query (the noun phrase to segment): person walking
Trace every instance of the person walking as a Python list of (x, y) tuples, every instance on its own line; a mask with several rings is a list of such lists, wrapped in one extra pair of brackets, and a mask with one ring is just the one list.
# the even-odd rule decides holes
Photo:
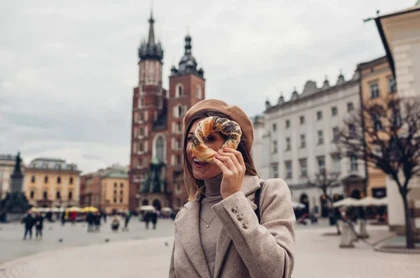
[[(294, 225), (296, 220), (293, 209), (290, 190), (286, 183), (280, 179), (261, 180), (258, 176), (251, 154), (254, 135), (253, 125), (248, 116), (238, 106), (231, 106), (220, 100), (208, 99), (199, 102), (189, 109), (183, 118), (183, 132), (184, 180), (189, 200), (178, 213), (174, 222), (175, 230), (173, 249), (170, 264), (169, 277), (208, 277), (248, 277), (287, 278), (291, 277), (294, 265), (295, 247)], [(207, 157), (199, 159), (196, 155)], [(202, 125), (197, 129), (199, 121)], [(230, 145), (225, 145), (227, 140)]]
[(145, 226), (148, 231), (149, 228), (149, 224), (151, 220), (151, 212), (147, 211), (145, 211), (144, 214), (143, 221), (145, 222)]
[(156, 227), (158, 219), (158, 213), (156, 211), (152, 211), (154, 212), (151, 212), (151, 216), (150, 216), (152, 224), (153, 224), (153, 229), (156, 229)]
[(35, 220), (34, 218), (31, 210), (29, 210), (24, 217), (21, 222), (24, 226), (25, 230), (24, 231), (24, 235), (23, 240), (26, 240), (27, 236), (29, 236), (29, 239), (32, 239), (32, 230), (35, 222), (33, 221)]
[(124, 226), (122, 230), (123, 231), (127, 231), (128, 233), (129, 228), (128, 230), (128, 225), (131, 218), (131, 214), (130, 211), (127, 211), (124, 218)]
[(34, 222), (35, 220), (35, 225), (36, 233), (35, 235), (36, 239), (42, 239), (43, 235), (43, 224), (44, 218), (40, 212), (37, 212), (36, 215)]

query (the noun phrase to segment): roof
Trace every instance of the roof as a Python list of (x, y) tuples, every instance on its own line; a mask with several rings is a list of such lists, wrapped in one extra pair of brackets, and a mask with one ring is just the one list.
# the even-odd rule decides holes
[(66, 161), (62, 159), (52, 158), (37, 158), (33, 160), (32, 160), (28, 166), (27, 168), (30, 169), (41, 169), (60, 170), (77, 171), (77, 165), (72, 163), (66, 163)]
[(387, 56), (384, 56), (377, 58), (370, 61), (365, 62), (361, 63), (358, 64), (358, 68), (361, 70), (362, 70), (373, 67), (379, 65), (388, 63), (388, 59)]
[(13, 161), (15, 161), (16, 160), (16, 156), (14, 155), (4, 154), (0, 154), (0, 160)]

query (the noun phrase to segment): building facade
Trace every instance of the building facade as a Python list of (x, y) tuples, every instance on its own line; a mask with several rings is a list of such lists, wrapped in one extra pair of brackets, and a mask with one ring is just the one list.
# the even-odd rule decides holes
[(163, 49), (161, 43), (155, 41), (154, 28), (154, 20), (152, 15), (149, 20), (149, 30), (148, 39), (143, 41), (138, 52), (139, 64), (139, 71), (138, 86), (134, 88), (133, 94), (130, 166), (129, 179), (130, 184), (129, 203), (130, 210), (136, 210), (142, 205), (152, 205), (158, 208), (169, 206), (175, 209), (182, 206), (187, 199), (187, 195), (183, 185), (182, 120), (185, 113), (192, 105), (205, 98), (205, 82), (203, 69), (198, 69), (196, 61), (192, 54), (192, 39), (188, 34), (185, 38), (184, 54), (177, 67), (172, 66), (169, 81), (169, 90), (162, 88)]
[[(386, 55), (392, 71), (395, 77), (398, 88), (398, 94), (400, 98), (420, 97), (420, 1), (417, 1), (416, 5), (405, 9), (388, 14), (380, 16), (375, 19), (379, 34), (385, 49)], [(405, 225), (403, 205), (402, 199), (398, 191), (398, 187), (393, 180), (387, 177), (386, 181), (388, 200), (388, 222), (391, 228), (403, 234)], [(410, 191), (408, 195), (409, 204), (413, 212), (412, 217), (417, 219), (416, 222), (417, 234), (420, 230), (420, 177), (414, 177), (410, 182)]]
[(38, 158), (31, 161), (29, 165), (26, 167), (24, 179), (24, 190), (27, 198), (30, 204), (36, 207), (65, 207), (79, 205), (80, 173), (75, 164), (68, 163), (64, 160), (58, 159), (42, 158)]
[(353, 156), (342, 156), (336, 144), (340, 129), (344, 128), (344, 120), (350, 113), (355, 113), (360, 104), (359, 87), (359, 79), (357, 71), (351, 80), (346, 81), (341, 73), (335, 86), (330, 86), (328, 79), (324, 81), (322, 87), (318, 88), (314, 81), (307, 81), (301, 94), (294, 90), (290, 100), (286, 102), (282, 94), (274, 106), (267, 100), (265, 114), (254, 123), (256, 137), (254, 153), (255, 162), (258, 172), (262, 178), (283, 178), (290, 187), (294, 201), (304, 204), (307, 211), (317, 207), (319, 212), (324, 216), (328, 213), (327, 202), (320, 189), (312, 187), (308, 184), (314, 181), (317, 173), (335, 174), (340, 185), (332, 190), (331, 195), (335, 195), (335, 199), (345, 195), (359, 197), (364, 187), (364, 163)]
[(129, 188), (128, 167), (117, 165), (113, 165), (105, 169), (101, 169), (96, 172), (83, 175), (81, 177), (80, 204), (82, 207), (91, 206), (95, 207), (109, 214), (116, 212), (124, 212), (128, 210)]
[[(360, 78), (361, 97), (362, 105), (368, 105), (377, 100), (387, 99), (397, 93), (396, 81), (393, 75), (386, 56), (359, 64), (358, 67)], [(383, 172), (372, 165), (368, 164), (367, 167), (367, 186), (366, 195), (378, 198), (382, 198), (387, 196), (386, 191), (386, 176)], [(365, 126), (373, 126), (369, 119), (364, 119)]]
[[(16, 156), (12, 155), (6, 155), (0, 154), (0, 200), (1, 200), (6, 197), (7, 193), (10, 192), (11, 180), (10, 176), (13, 172), (15, 164), (16, 158)], [(22, 162), (21, 170), (23, 174), (25, 172), (25, 168)]]

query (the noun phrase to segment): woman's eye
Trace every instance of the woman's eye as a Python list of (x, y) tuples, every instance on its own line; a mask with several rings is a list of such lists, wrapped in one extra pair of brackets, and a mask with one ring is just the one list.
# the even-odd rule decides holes
[(210, 135), (207, 137), (206, 138), (206, 142), (211, 142), (215, 140), (214, 136)]
[(188, 136), (187, 139), (187, 141), (191, 141), (193, 138), (193, 136)]

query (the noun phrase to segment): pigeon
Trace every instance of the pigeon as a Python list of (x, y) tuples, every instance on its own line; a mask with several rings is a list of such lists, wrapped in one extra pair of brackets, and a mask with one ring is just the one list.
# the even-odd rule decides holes
[(105, 242), (109, 242), (110, 241), (107, 237), (107, 239), (105, 239)]
[(50, 227), (49, 226), (49, 230), (52, 230), (54, 228)]
[(63, 239), (61, 238), (58, 240), (61, 244), (63, 241)]
[(165, 246), (167, 246), (169, 245), (168, 242), (165, 241), (164, 245), (165, 243)]

